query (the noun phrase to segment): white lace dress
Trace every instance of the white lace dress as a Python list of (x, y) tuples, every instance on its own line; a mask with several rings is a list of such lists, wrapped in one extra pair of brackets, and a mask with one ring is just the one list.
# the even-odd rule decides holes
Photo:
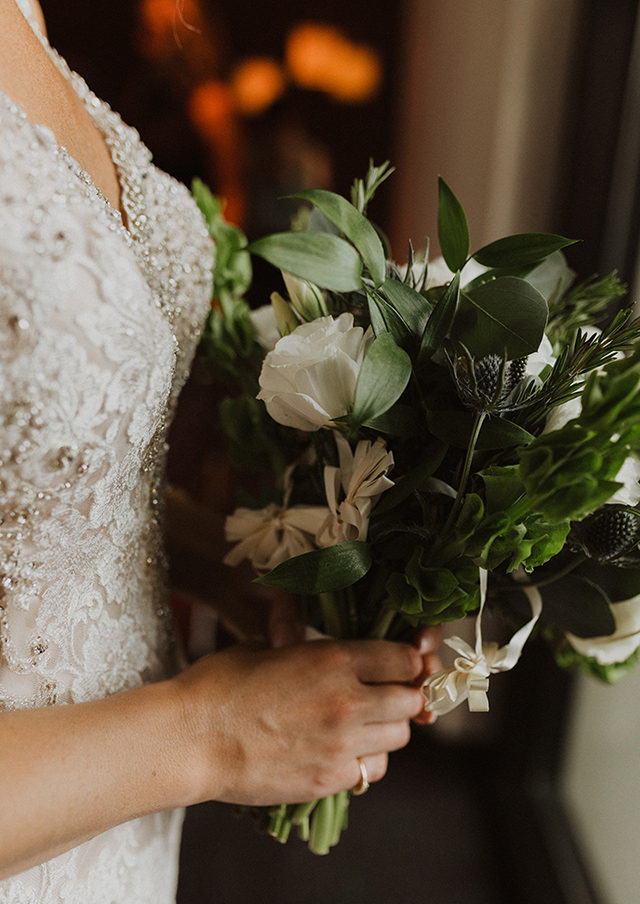
[[(21, 110), (0, 92), (0, 710), (66, 704), (95, 699), (164, 677), (177, 667), (167, 600), (160, 523), (165, 437), (171, 410), (187, 373), (210, 296), (211, 245), (200, 216), (185, 188), (154, 168), (136, 132), (128, 127), (44, 44), (74, 86), (106, 140), (118, 170), (128, 228), (48, 129), (29, 124)], [(167, 904), (174, 901), (182, 811), (147, 816), (124, 824), (40, 866), (0, 883), (0, 904)]]

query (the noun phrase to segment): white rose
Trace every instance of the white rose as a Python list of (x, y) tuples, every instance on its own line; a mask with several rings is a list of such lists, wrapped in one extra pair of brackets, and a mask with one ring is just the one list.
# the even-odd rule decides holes
[(347, 414), (353, 403), (356, 383), (365, 354), (374, 338), (372, 332), (353, 325), (353, 314), (344, 313), (336, 318), (328, 316), (301, 325), (288, 335), (281, 338), (265, 358), (259, 380), (261, 389), (257, 397), (264, 401), (268, 412), (272, 418), (283, 425), (306, 431), (314, 431), (331, 424), (333, 420)]
[(612, 635), (588, 638), (580, 638), (568, 633), (567, 638), (577, 652), (587, 657), (596, 659), (598, 663), (605, 666), (623, 662), (631, 656), (640, 645), (640, 596), (636, 596), (628, 600), (611, 604), (616, 626)]

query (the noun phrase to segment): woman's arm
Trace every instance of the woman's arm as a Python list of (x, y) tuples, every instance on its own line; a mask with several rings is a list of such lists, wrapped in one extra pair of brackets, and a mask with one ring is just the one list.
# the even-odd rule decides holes
[(419, 690), (408, 685), (419, 677), (423, 662), (416, 648), (382, 641), (319, 642), (270, 651), (251, 651), (237, 647), (203, 659), (174, 679), (128, 691), (97, 702), (0, 713), (0, 877), (6, 877), (52, 857), (120, 823), (148, 813), (211, 799), (254, 805), (311, 800), (355, 785), (359, 776), (358, 757), (364, 757), (370, 780), (379, 780), (386, 770), (386, 753), (405, 745), (409, 737), (409, 720), (423, 708)]

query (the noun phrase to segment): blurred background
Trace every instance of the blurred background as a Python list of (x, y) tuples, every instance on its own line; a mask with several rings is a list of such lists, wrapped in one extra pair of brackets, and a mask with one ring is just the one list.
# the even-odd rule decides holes
[[(234, 0), (42, 0), (52, 42), (96, 91), (138, 129), (160, 166), (188, 184), (197, 175), (227, 200), (226, 216), (253, 237), (287, 226), (293, 209), (281, 197), (299, 189), (319, 186), (346, 193), (354, 178), (365, 174), (368, 159), (392, 161), (398, 171), (379, 193), (371, 212), (388, 235), (397, 261), (405, 261), (409, 241), (436, 254), (437, 174), (447, 179), (467, 210), (473, 248), (511, 232), (550, 231), (582, 239), (567, 256), (581, 277), (616, 268), (640, 298), (638, 235), (640, 192), (640, 49), (636, 0), (313, 0), (272, 0), (267, 4)], [(614, 689), (558, 672), (543, 648), (532, 642), (515, 672), (493, 681), (491, 715), (455, 712), (431, 729), (417, 731), (409, 748), (393, 757), (388, 778), (352, 807), (352, 827), (330, 858), (315, 859), (299, 844), (279, 848), (224, 806), (208, 805), (191, 809), (187, 819), (179, 902), (188, 904), (271, 901), (275, 904), (422, 901), (432, 904), (529, 904), (630, 904), (638, 899), (640, 768), (639, 672)], [(215, 497), (219, 487), (194, 487)], [(203, 479), (215, 483), (215, 463)], [(216, 455), (215, 436), (206, 455)]]

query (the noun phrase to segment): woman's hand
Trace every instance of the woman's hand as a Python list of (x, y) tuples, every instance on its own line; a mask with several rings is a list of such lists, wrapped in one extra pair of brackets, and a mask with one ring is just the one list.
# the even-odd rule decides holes
[[(437, 652), (441, 642), (442, 632), (440, 626), (422, 627), (416, 634), (413, 641), (423, 659), (423, 669), (418, 681), (418, 686), (421, 686), (425, 679), (442, 668), (442, 663)], [(433, 724), (437, 718), (436, 713), (424, 709), (412, 720), (418, 724)]]
[(356, 786), (360, 776), (358, 757), (364, 761), (370, 782), (378, 780), (386, 773), (388, 752), (406, 745), (410, 735), (409, 721), (421, 712), (424, 701), (416, 683), (423, 670), (423, 659), (415, 647), (383, 641), (320, 641), (273, 650), (249, 650), (239, 646), (202, 659), (173, 680), (182, 700), (185, 748), (194, 751), (189, 764), (194, 778), (193, 802), (211, 799), (250, 805), (305, 802)]

